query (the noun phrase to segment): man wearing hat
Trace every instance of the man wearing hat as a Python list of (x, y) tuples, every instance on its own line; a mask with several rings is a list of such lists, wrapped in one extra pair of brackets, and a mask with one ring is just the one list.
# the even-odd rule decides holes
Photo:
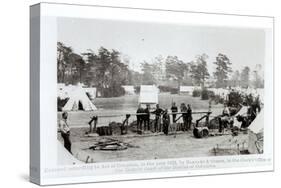
[(67, 112), (63, 112), (62, 114), (62, 118), (59, 123), (59, 130), (61, 133), (61, 135), (64, 141), (64, 146), (72, 155), (71, 149), (70, 132), (70, 130), (67, 119), (68, 118), (68, 114)]

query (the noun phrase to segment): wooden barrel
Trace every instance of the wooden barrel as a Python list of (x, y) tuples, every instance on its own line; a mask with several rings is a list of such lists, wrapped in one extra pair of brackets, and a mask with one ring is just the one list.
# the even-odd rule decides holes
[(107, 136), (112, 135), (112, 131), (111, 127), (107, 126), (100, 126), (102, 127), (97, 127), (97, 134), (100, 136)]
[(195, 138), (201, 138), (208, 137), (209, 133), (209, 131), (208, 127), (195, 127), (193, 131), (193, 134)]

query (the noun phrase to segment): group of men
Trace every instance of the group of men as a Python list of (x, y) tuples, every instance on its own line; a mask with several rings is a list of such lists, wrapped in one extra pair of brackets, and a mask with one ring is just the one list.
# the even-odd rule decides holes
[[(136, 110), (137, 124), (137, 130), (140, 130), (140, 134), (142, 130), (146, 131), (148, 130), (154, 132), (162, 132), (162, 131), (167, 135), (169, 130), (170, 122), (170, 115), (172, 115), (172, 123), (176, 123), (181, 117), (183, 121), (183, 131), (187, 131), (191, 129), (192, 121), (192, 110), (189, 104), (187, 105), (183, 102), (180, 106), (180, 113), (177, 106), (175, 102), (173, 102), (172, 105), (171, 109), (171, 113), (168, 113), (168, 109), (164, 109), (160, 108), (159, 104), (156, 105), (156, 109), (151, 111), (149, 103), (148, 105), (147, 103), (146, 108), (142, 108), (141, 103), (138, 107), (137, 112)], [(150, 125), (150, 117), (151, 113), (155, 115), (154, 123)]]
[[(257, 99), (250, 101), (252, 102), (245, 103), (243, 104), (248, 105), (247, 113), (242, 115), (238, 115), (236, 118), (240, 121), (242, 122), (241, 127), (242, 128), (247, 128), (250, 124), (256, 117), (259, 112), (260, 112), (261, 108), (259, 97), (255, 98)], [(224, 128), (228, 127), (229, 125), (231, 128), (233, 121), (232, 116), (238, 112), (236, 110), (235, 113), (231, 113), (230, 108), (226, 105), (228, 104), (224, 104), (224, 107), (222, 113), (219, 117), (219, 132), (224, 132)], [(241, 106), (243, 106), (242, 104)]]
[[(137, 110), (137, 129), (140, 130), (149, 130), (153, 132), (161, 132), (163, 131), (167, 136), (168, 134), (170, 123), (170, 115), (172, 115), (172, 123), (176, 123), (181, 117), (183, 121), (183, 131), (187, 131), (191, 129), (192, 117), (192, 110), (189, 104), (187, 105), (186, 106), (183, 102), (180, 107), (180, 112), (178, 112), (178, 107), (177, 107), (175, 102), (172, 103), (171, 112), (173, 113), (168, 113), (168, 109), (164, 109), (160, 108), (159, 104), (156, 105), (156, 109), (151, 111), (150, 106), (151, 105), (146, 105), (146, 108), (142, 108), (140, 104)], [(69, 124), (68, 121), (68, 113), (63, 111), (62, 116), (62, 117), (59, 122), (59, 131), (64, 141), (64, 147), (71, 153), (72, 153), (71, 149), (70, 130)], [(150, 125), (150, 117), (151, 113), (155, 115), (154, 124)], [(176, 115), (180, 115), (179, 117)]]

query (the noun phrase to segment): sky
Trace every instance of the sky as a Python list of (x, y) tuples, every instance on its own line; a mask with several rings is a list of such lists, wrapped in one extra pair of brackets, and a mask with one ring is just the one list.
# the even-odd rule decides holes
[(232, 65), (232, 70), (241, 70), (244, 66), (248, 66), (253, 70), (256, 64), (264, 65), (265, 55), (265, 32), (261, 29), (218, 27), (188, 25), (135, 22), (120, 21), (71, 18), (58, 18), (58, 41), (62, 42), (67, 46), (71, 46), (76, 53), (84, 53), (88, 48), (96, 52), (102, 46), (108, 49), (114, 49), (120, 51), (122, 57), (130, 60), (129, 67), (137, 71), (141, 71), (140, 63), (144, 61), (151, 62), (152, 59), (160, 55), (164, 57), (169, 55), (176, 56), (185, 62), (189, 62), (195, 59), (196, 56), (204, 53), (208, 55), (207, 63), (210, 73), (214, 70), (214, 61), (219, 52), (228, 56)]

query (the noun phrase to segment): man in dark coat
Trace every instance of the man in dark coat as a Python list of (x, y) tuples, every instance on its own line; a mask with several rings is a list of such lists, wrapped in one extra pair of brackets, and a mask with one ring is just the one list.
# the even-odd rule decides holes
[(163, 116), (163, 131), (165, 135), (168, 135), (169, 128), (170, 122), (170, 117), (168, 113), (168, 112), (167, 108), (164, 112), (162, 118)]
[(147, 114), (145, 115), (143, 115), (144, 125), (144, 130), (150, 130), (150, 105), (148, 104), (147, 103), (146, 107), (143, 112)]
[(187, 131), (187, 120), (188, 122), (187, 113), (187, 107), (184, 102), (183, 104), (182, 102), (181, 107), (181, 112), (184, 112), (182, 113), (183, 125), (183, 131)]
[(138, 113), (144, 113), (144, 109), (140, 106), (142, 105), (140, 103), (136, 112), (138, 114), (136, 115), (137, 119), (137, 128), (138, 132), (140, 130), (142, 130), (142, 126), (144, 118), (142, 117), (145, 117), (141, 114)]
[[(175, 102), (173, 102), (172, 105), (171, 109), (172, 113), (177, 113), (178, 111), (178, 107), (177, 107)], [(176, 120), (177, 114), (174, 114), (172, 115), (173, 119), (173, 123), (176, 123)]]
[(187, 129), (190, 130), (191, 129), (192, 119), (192, 110), (190, 106), (190, 104), (188, 104), (187, 107)]
[(162, 113), (164, 112), (163, 109), (160, 108), (158, 103), (156, 106), (156, 109), (152, 112), (151, 113), (155, 114), (155, 119), (154, 128), (154, 132), (158, 132), (156, 131), (160, 132), (161, 130), (161, 121), (160, 123)]

